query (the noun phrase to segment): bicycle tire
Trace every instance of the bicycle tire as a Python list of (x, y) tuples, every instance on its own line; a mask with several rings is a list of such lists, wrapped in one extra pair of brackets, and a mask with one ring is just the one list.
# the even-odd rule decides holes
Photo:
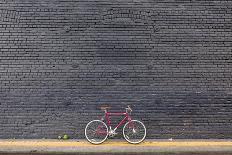
[[(107, 139), (108, 135), (108, 128), (107, 126), (103, 121), (99, 120), (93, 120), (91, 121), (86, 125), (85, 130), (85, 136), (88, 141), (89, 142), (93, 144), (100, 144), (102, 143)], [(105, 131), (106, 129), (105, 134), (106, 132), (105, 136), (102, 137), (104, 138), (99, 138), (99, 140), (96, 139), (98, 138), (93, 137), (92, 138), (89, 134), (90, 129), (89, 129), (91, 125), (94, 126), (94, 123), (98, 125), (98, 128), (100, 124), (101, 126), (105, 127)], [(95, 127), (92, 128), (95, 130), (96, 130), (98, 129), (94, 129)]]
[[(124, 139), (128, 142), (132, 144), (137, 144), (142, 142), (142, 140), (143, 142), (146, 136), (146, 128), (144, 124), (140, 121), (136, 120), (131, 120), (131, 121), (126, 123), (123, 128), (123, 133)], [(139, 135), (139, 137), (136, 137), (139, 139), (133, 138), (133, 136), (137, 136), (139, 134), (140, 134), (140, 131), (139, 132), (140, 129), (145, 131), (141, 131), (143, 132), (142, 135)], [(129, 129), (130, 132), (132, 132), (133, 135), (129, 137), (128, 132), (127, 134), (125, 130), (128, 129)], [(132, 128), (129, 127), (130, 123), (134, 123), (133, 122), (137, 124), (136, 129), (134, 125)], [(131, 129), (132, 131), (130, 131)], [(136, 135), (134, 134), (138, 134)]]

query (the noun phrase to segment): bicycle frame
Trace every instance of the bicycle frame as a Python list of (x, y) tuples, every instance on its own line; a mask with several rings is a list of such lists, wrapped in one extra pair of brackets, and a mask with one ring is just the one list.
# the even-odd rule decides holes
[[(113, 137), (119, 134), (115, 131), (123, 124), (124, 125), (123, 130), (122, 129), (124, 139), (128, 142), (132, 144), (136, 144), (140, 143), (145, 139), (146, 135), (146, 128), (144, 124), (140, 121), (136, 120), (132, 120), (130, 116), (132, 110), (128, 104), (128, 106), (125, 112), (108, 112), (107, 109), (110, 108), (106, 106), (102, 106), (100, 110), (104, 110), (104, 115), (98, 119), (90, 121), (86, 126), (85, 129), (85, 136), (88, 141), (93, 144), (100, 144), (104, 142), (108, 137)], [(110, 116), (123, 116), (123, 118), (117, 122), (119, 124), (115, 125), (113, 122), (113, 126), (117, 126), (113, 129), (111, 127), (111, 123)]]
[(110, 116), (120, 116), (124, 115), (125, 116), (118, 124), (113, 130), (113, 131), (117, 131), (115, 130), (124, 123), (126, 122), (126, 120), (130, 122), (131, 121), (131, 117), (129, 116), (128, 112), (120, 113), (121, 112), (117, 113), (119, 112), (114, 113), (110, 113), (105, 110), (105, 117), (107, 125), (110, 127), (110, 131), (111, 129), (111, 123), (109, 117)]

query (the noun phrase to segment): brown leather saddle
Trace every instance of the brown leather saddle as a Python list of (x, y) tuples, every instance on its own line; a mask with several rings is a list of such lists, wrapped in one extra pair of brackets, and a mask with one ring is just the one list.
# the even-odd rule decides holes
[(111, 108), (109, 107), (111, 106), (106, 105), (102, 105), (101, 104), (100, 109), (104, 111)]

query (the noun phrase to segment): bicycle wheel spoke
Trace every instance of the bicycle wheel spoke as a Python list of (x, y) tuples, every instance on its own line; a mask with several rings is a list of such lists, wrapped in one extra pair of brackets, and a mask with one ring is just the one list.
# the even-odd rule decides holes
[(101, 121), (97, 120), (96, 120), (89, 122), (86, 127), (85, 131), (85, 135), (88, 141), (94, 144), (99, 144), (105, 141), (108, 135), (108, 129), (105, 123)]
[(132, 121), (127, 123), (124, 127), (123, 131), (124, 137), (128, 142), (133, 143), (139, 143), (144, 140), (144, 139), (146, 135), (146, 129), (144, 125), (139, 121), (135, 120)]

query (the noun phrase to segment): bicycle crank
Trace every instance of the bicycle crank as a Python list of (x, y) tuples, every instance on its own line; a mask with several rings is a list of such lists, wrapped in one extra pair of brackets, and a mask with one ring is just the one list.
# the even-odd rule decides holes
[(113, 137), (118, 134), (113, 130), (111, 130), (113, 129), (109, 130), (109, 134), (107, 134), (111, 137)]

